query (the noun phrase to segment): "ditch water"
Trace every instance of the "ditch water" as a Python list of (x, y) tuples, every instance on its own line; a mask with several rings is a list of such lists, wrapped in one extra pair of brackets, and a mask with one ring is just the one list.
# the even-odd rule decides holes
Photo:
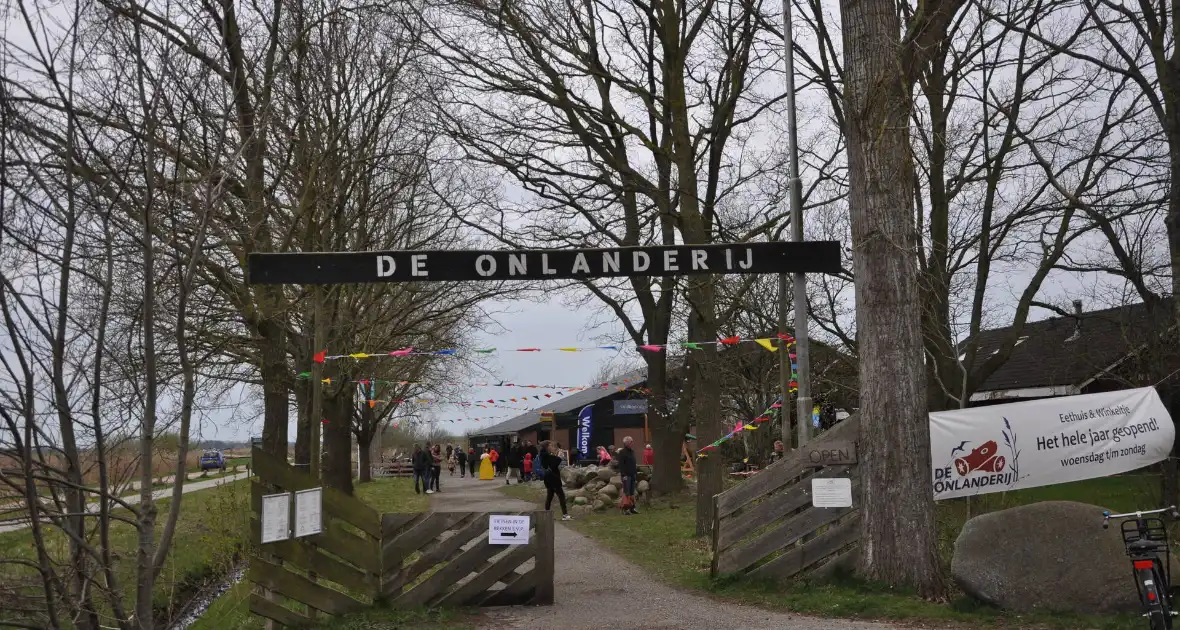
[(232, 571), (224, 581), (209, 586), (199, 591), (187, 605), (183, 613), (169, 626), (169, 630), (186, 630), (200, 618), (215, 600), (237, 583), (243, 579), (246, 571), (246, 565), (244, 564)]

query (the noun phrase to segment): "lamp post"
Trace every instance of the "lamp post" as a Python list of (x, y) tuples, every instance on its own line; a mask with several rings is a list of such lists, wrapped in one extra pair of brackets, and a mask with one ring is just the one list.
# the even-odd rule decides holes
[[(793, 55), (792, 11), (791, 0), (783, 0), (783, 34), (788, 136), (791, 240), (798, 243), (804, 240), (802, 213), (802, 193), (799, 166)], [(796, 354), (797, 392), (796, 404), (797, 434), (797, 447), (802, 448), (810, 439), (810, 421), (812, 402), (810, 390), (808, 321), (805, 273), (794, 273), (794, 295)], [(780, 358), (782, 401), (784, 408), (789, 397), (790, 355)], [(786, 299), (786, 274), (780, 274), (779, 319), (781, 328), (785, 327)], [(782, 415), (785, 421), (785, 410)]]

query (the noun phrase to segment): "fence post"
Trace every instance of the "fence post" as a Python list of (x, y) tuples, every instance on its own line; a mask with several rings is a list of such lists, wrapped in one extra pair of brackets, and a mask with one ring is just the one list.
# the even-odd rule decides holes
[(538, 605), (554, 605), (555, 551), (555, 544), (554, 540), (555, 526), (552, 511), (538, 511), (533, 513), (536, 523), (536, 534), (538, 543), (535, 560), (536, 584), (534, 603)]

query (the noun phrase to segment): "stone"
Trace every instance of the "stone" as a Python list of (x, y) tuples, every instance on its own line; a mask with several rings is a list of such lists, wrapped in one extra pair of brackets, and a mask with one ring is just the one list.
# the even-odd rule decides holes
[(618, 475), (610, 477), (609, 483), (613, 485), (621, 487), (622, 485), (622, 477)]
[(573, 469), (567, 467), (561, 468), (559, 473), (562, 481), (567, 487), (573, 487), (572, 485), (575, 481), (577, 474)]
[(1067, 501), (1047, 501), (980, 515), (968, 521), (955, 542), (951, 570), (952, 579), (969, 595), (1005, 610), (1022, 613), (1036, 611), (1108, 614), (1139, 612), (1140, 605), (1131, 568), (1117, 524), (1113, 523), (1108, 531), (1102, 528), (1102, 507)]
[(636, 488), (637, 494), (647, 494), (650, 490), (650, 485), (648, 481), (644, 480), (638, 482)]
[(614, 471), (608, 467), (597, 470), (597, 478), (605, 482), (609, 482), (611, 478), (615, 475)]
[(605, 511), (609, 506), (609, 504), (601, 500), (596, 500), (593, 504), (592, 509), (595, 511)]
[(599, 496), (608, 496), (612, 498), (612, 499), (618, 497), (620, 493), (619, 487), (614, 485), (604, 485), (599, 491)]
[(583, 471), (586, 475), (588, 479), (593, 477), (597, 475), (598, 470), (598, 466), (592, 464), (583, 469)]
[(577, 496), (573, 497), (573, 501), (574, 505), (579, 505), (577, 506), (585, 505), (589, 502), (587, 498), (583, 496)]

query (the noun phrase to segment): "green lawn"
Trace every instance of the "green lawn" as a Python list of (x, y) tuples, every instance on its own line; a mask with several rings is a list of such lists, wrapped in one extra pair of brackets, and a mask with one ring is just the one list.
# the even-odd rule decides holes
[[(243, 533), (248, 525), (249, 487), (246, 479), (184, 495), (172, 550), (157, 580), (153, 604), (159, 616), (171, 615), (174, 601), (183, 601), (192, 590), (227, 573), (239, 562), (243, 548)], [(115, 559), (115, 574), (123, 593), (134, 593), (136, 530), (129, 524), (117, 522), (111, 526), (111, 546)], [(7, 559), (30, 559), (35, 557), (31, 532), (28, 528), (0, 534), (0, 557)], [(35, 575), (25, 567), (6, 564), (0, 566), (0, 583), (14, 586), (31, 582)], [(58, 530), (46, 530), (50, 533), (47, 540), (54, 558), (64, 558), (69, 553), (65, 538)], [(158, 533), (171, 502), (166, 499), (156, 502), (161, 523), (157, 528)], [(44, 592), (33, 583), (36, 592)]]
[[(964, 627), (1023, 628), (1032, 627), (1126, 630), (1142, 628), (1143, 619), (1126, 617), (1086, 617), (1055, 615), (1010, 615), (985, 606), (957, 593), (946, 603), (932, 602), (879, 585), (865, 583), (843, 575), (825, 583), (796, 582), (783, 585), (731, 579), (712, 579), (709, 574), (711, 552), (709, 540), (695, 537), (695, 498), (681, 495), (673, 501), (657, 499), (637, 516), (623, 516), (616, 510), (577, 516), (570, 526), (645, 569), (650, 574), (665, 583), (742, 604), (822, 616), (873, 619), (890, 619), (960, 625)], [(977, 497), (969, 505), (974, 514), (1045, 500), (1072, 500), (1100, 505), (1118, 511), (1157, 506), (1158, 482), (1153, 476), (1125, 476)], [(949, 562), (951, 548), (967, 516), (967, 500), (939, 503), (940, 538), (945, 556)], [(516, 486), (500, 488), (506, 495), (539, 502), (543, 495), (534, 488)]]
[[(383, 629), (407, 628), (424, 629), (444, 628), (457, 630), (472, 627), (468, 616), (456, 611), (394, 611), (375, 609), (364, 614), (325, 621), (322, 627), (345, 630), (368, 628)], [(249, 630), (260, 629), (265, 625), (261, 619), (248, 613), (247, 602), (251, 587), (248, 582), (242, 581), (233, 586), (213, 602), (201, 617), (191, 626), (189, 630)], [(403, 478), (385, 478), (369, 483), (356, 485), (355, 495), (380, 512), (420, 512), (427, 510), (427, 495), (414, 494), (411, 480)]]

